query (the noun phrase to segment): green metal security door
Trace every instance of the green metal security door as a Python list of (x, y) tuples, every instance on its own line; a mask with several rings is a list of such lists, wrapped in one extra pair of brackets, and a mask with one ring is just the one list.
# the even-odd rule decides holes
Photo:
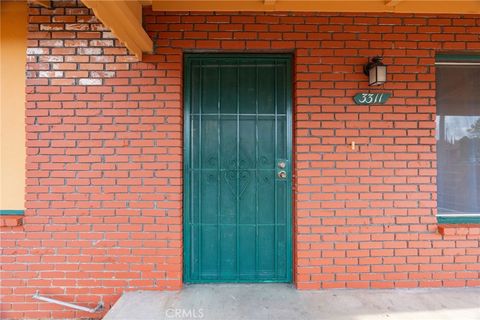
[(284, 55), (246, 55), (192, 54), (185, 57), (185, 158), (184, 175), (185, 179), (184, 212), (184, 281), (192, 283), (217, 282), (291, 282), (291, 121), (291, 57)]

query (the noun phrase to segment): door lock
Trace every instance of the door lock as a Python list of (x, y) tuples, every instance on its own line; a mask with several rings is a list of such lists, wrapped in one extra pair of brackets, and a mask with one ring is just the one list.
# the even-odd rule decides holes
[(286, 167), (286, 163), (284, 161), (280, 161), (279, 163), (278, 161), (278, 168), (283, 169), (287, 168)]
[(288, 176), (287, 175), (286, 171), (282, 170), (278, 172), (278, 176), (279, 178), (284, 179)]

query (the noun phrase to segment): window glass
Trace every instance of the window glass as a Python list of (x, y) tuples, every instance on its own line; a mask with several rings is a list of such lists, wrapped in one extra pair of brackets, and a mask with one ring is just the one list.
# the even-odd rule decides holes
[(438, 65), (436, 70), (437, 84), (437, 115), (436, 120), (437, 160), (437, 185), (438, 211), (439, 215), (446, 214), (469, 214), (480, 213), (480, 65)]

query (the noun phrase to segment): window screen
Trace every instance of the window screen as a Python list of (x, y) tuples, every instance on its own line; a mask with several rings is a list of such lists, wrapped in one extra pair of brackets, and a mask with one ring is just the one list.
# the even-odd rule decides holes
[(465, 64), (437, 64), (436, 74), (437, 82), (437, 115), (436, 120), (437, 160), (437, 185), (438, 212), (439, 216), (448, 216), (452, 215), (465, 216), (480, 213), (480, 64)]

